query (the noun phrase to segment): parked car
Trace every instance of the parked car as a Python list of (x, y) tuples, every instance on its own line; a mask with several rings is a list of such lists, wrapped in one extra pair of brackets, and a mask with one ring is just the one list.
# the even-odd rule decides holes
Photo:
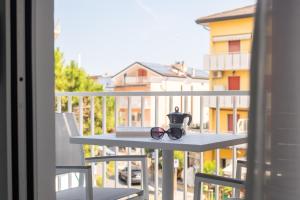
[[(134, 184), (141, 184), (142, 172), (140, 168), (136, 166), (132, 166), (131, 169), (131, 183)], [(126, 167), (120, 171), (119, 172), (119, 179), (127, 183), (128, 181), (128, 167)]]

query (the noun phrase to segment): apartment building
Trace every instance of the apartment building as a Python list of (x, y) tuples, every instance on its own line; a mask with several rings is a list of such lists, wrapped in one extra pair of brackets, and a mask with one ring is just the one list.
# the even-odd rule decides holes
[[(196, 23), (202, 26), (209, 31), (210, 37), (210, 49), (209, 54), (204, 55), (203, 62), (204, 68), (209, 71), (209, 90), (214, 91), (233, 91), (242, 90), (249, 91), (251, 46), (252, 47), (255, 6), (253, 5), (210, 15), (197, 19)], [(237, 132), (246, 132), (247, 129), (248, 119), (249, 97), (237, 97), (235, 98), (228, 96), (226, 97), (219, 97), (220, 119), (220, 125), (219, 129), (221, 133), (233, 132), (234, 128), (233, 105), (236, 104), (237, 108), (237, 117), (236, 121), (237, 127)], [(216, 112), (217, 100), (214, 96), (209, 99), (209, 128), (210, 132), (216, 132)], [(220, 156), (223, 160), (223, 164), (225, 165), (225, 159), (232, 159), (232, 153), (230, 149), (225, 149), (220, 152)], [(214, 157), (214, 152), (206, 153), (206, 158), (210, 159)], [(241, 157), (245, 155), (245, 150), (239, 150), (237, 154)]]

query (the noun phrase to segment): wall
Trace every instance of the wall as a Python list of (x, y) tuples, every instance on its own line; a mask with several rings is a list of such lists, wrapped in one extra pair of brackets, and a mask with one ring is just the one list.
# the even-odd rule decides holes
[[(222, 42), (213, 42), (213, 37), (218, 36), (235, 35), (252, 33), (253, 31), (253, 18), (242, 18), (244, 19), (227, 20), (225, 21), (213, 22), (209, 24), (210, 32), (210, 52), (211, 54), (218, 53), (227, 53), (228, 51), (228, 45), (226, 41)], [(251, 47), (252, 39), (249, 39), (245, 40), (241, 40), (241, 52), (250, 52)]]
[(250, 78), (250, 74), (249, 70), (238, 70), (236, 71), (223, 71), (223, 75), (222, 78), (212, 78), (213, 76), (212, 77), (213, 72), (211, 70), (209, 74), (210, 75), (210, 79), (209, 82), (210, 88), (208, 88), (212, 91), (214, 90), (214, 86), (222, 85), (224, 88), (224, 90), (228, 90), (228, 77), (231, 76), (239, 76), (240, 78), (240, 90), (249, 90)]

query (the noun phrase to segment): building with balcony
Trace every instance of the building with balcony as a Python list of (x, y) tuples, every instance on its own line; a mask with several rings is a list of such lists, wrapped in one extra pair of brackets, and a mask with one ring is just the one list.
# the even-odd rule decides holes
[[(210, 15), (196, 20), (196, 23), (203, 26), (209, 30), (210, 36), (210, 53), (204, 56), (204, 68), (209, 70), (209, 86), (211, 91), (249, 90), (250, 70), (250, 56), (252, 40), (255, 6), (253, 5)], [(221, 121), (220, 132), (229, 132), (233, 131), (233, 122), (232, 111), (228, 111), (228, 109), (233, 107), (234, 99), (230, 97), (220, 97), (219, 102)], [(248, 118), (248, 113), (249, 97), (238, 97), (235, 101), (238, 108), (238, 119), (243, 119)], [(210, 122), (209, 126), (211, 131), (216, 130), (215, 118), (216, 106), (216, 98), (210, 98), (209, 104), (210, 108)]]
[[(210, 32), (210, 51), (208, 55), (204, 55), (203, 62), (204, 68), (209, 71), (209, 89), (212, 91), (237, 91), (241, 90), (245, 91), (249, 91), (251, 46), (252, 44), (255, 6), (253, 5), (210, 15), (197, 19), (196, 23), (202, 26)], [(228, 96), (223, 96), (219, 97), (209, 97), (208, 103), (209, 109), (209, 130), (212, 132), (219, 132), (223, 133), (228, 132), (244, 132), (243, 128), (247, 127), (248, 117), (249, 97), (245, 96), (238, 96), (234, 97)], [(232, 158), (231, 150), (224, 150), (220, 151), (220, 155), (223, 160)], [(233, 109), (235, 105), (237, 113), (235, 118)], [(219, 112), (219, 120), (216, 119), (217, 113), (216, 115), (217, 109)], [(240, 151), (240, 156), (244, 156), (245, 151)], [(214, 157), (215, 155), (211, 154), (210, 156)], [(217, 125), (218, 120), (221, 122)], [(234, 124), (234, 118), (236, 121)]]
[[(153, 63), (135, 62), (116, 74), (112, 77), (113, 91), (121, 91), (125, 92), (136, 91), (141, 91), (145, 92), (154, 91), (199, 91), (208, 90), (208, 73), (205, 71), (186, 67), (183, 62), (178, 62), (172, 65), (165, 65)], [(126, 125), (135, 126), (141, 126), (141, 105), (140, 97), (133, 97), (130, 99), (131, 109), (131, 124), (128, 124), (128, 112), (127, 107), (128, 103), (128, 99), (124, 97), (119, 97), (118, 105), (120, 109), (119, 116), (119, 125), (128, 126)], [(199, 123), (199, 100), (197, 101), (200, 97), (191, 97), (187, 98), (181, 97), (176, 97), (173, 101), (173, 106), (179, 106), (182, 111), (189, 112), (193, 115), (194, 121)], [(152, 126), (155, 124), (154, 119), (154, 113), (155, 101), (154, 97), (144, 97), (144, 126)], [(168, 114), (170, 111), (169, 101), (168, 97), (160, 97), (156, 100), (159, 102), (159, 110), (163, 113)], [(158, 125), (167, 125), (169, 120), (165, 116), (158, 119)], [(206, 115), (206, 121), (208, 121), (208, 109)], [(183, 101), (187, 101), (185, 105)], [(193, 126), (197, 126), (194, 122)]]

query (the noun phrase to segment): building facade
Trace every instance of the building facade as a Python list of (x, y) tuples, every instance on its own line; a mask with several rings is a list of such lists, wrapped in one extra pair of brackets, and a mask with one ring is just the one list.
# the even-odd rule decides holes
[[(250, 71), (250, 61), (254, 19), (255, 6), (248, 6), (236, 9), (214, 14), (197, 19), (196, 23), (205, 27), (210, 32), (210, 50), (209, 54), (204, 56), (204, 68), (209, 71), (209, 89), (212, 91), (233, 91), (240, 90), (249, 91)], [(236, 100), (232, 97), (219, 97), (220, 115), (220, 125), (219, 129), (221, 133), (232, 132), (234, 128), (233, 115), (233, 101), (235, 101), (237, 106), (237, 119), (236, 123), (238, 132), (245, 132), (247, 129), (248, 117), (249, 97), (236, 97)], [(209, 99), (209, 128), (210, 132), (216, 132), (216, 98), (213, 97)], [(232, 159), (232, 151), (228, 149), (223, 149), (220, 153), (224, 166), (226, 159)], [(214, 152), (206, 153), (206, 159), (214, 159)], [(245, 151), (241, 148), (238, 152), (238, 156), (241, 157), (245, 156)]]
[[(113, 87), (113, 91), (122, 91), (126, 92), (131, 91), (142, 91), (146, 92), (151, 91), (199, 91), (208, 90), (208, 74), (204, 71), (186, 67), (183, 62), (179, 62), (172, 65), (166, 65), (151, 63), (139, 62), (135, 62), (112, 77)], [(141, 97), (131, 97), (131, 124), (128, 123), (128, 98), (118, 97), (119, 120), (118, 123), (119, 126), (141, 126)], [(185, 99), (182, 97), (173, 97), (173, 107), (178, 106), (182, 112), (187, 112), (193, 114), (193, 122), (192, 126), (196, 127), (200, 123), (199, 104), (199, 97), (190, 97)], [(144, 122), (143, 126), (150, 127), (155, 125), (155, 97), (145, 97), (144, 102)], [(168, 120), (166, 116), (170, 111), (170, 101), (169, 97), (158, 97), (158, 105), (159, 113), (157, 122), (159, 126), (168, 126)], [(206, 123), (208, 120), (208, 109), (205, 115)], [(186, 106), (183, 106), (186, 100)]]

